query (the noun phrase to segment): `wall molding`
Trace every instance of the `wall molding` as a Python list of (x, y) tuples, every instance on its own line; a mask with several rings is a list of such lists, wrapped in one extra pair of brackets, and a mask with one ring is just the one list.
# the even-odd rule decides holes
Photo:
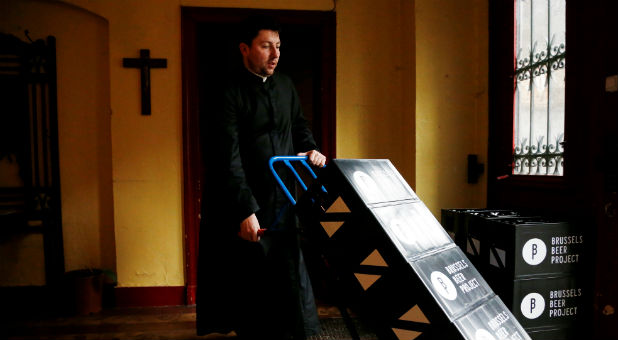
[(115, 303), (116, 307), (142, 307), (165, 306), (171, 306), (186, 305), (186, 286), (155, 286), (153, 287), (115, 287)]

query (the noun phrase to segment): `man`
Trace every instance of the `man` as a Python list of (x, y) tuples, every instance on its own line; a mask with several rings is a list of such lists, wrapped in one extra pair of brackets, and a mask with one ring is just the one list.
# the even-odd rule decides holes
[[(296, 219), (291, 209), (285, 210), (287, 199), (277, 186), (268, 168), (269, 157), (280, 155), (305, 155), (314, 166), (323, 167), (326, 159), (319, 151), (303, 116), (298, 97), (290, 78), (275, 72), (280, 56), (279, 26), (271, 18), (253, 17), (243, 22), (242, 39), (239, 45), (244, 67), (224, 88), (212, 113), (217, 121), (214, 131), (217, 137), (205, 147), (216, 151), (204, 153), (216, 156), (210, 167), (216, 182), (214, 190), (206, 190), (206, 194), (217, 198), (205, 197), (204, 222), (200, 232), (200, 260), (198, 278), (198, 335), (213, 332), (226, 333), (233, 329), (243, 339), (302, 339), (319, 331), (319, 323), (309, 280), (300, 250)], [(258, 233), (260, 227), (268, 230), (262, 238)], [(290, 178), (283, 178), (292, 187)]]

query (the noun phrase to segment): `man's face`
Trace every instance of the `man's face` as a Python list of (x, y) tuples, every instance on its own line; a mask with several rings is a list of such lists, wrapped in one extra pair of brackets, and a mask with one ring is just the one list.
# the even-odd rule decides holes
[(257, 36), (253, 40), (251, 46), (247, 46), (244, 42), (240, 44), (240, 49), (246, 66), (253, 72), (262, 76), (269, 76), (273, 74), (278, 62), (280, 54), (280, 41), (278, 32), (269, 30), (260, 30)]

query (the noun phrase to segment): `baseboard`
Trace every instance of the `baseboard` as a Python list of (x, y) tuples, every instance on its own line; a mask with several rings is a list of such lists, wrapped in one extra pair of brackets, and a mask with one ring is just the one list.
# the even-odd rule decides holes
[[(4, 317), (6, 313), (16, 315), (26, 314), (31, 316), (36, 315), (58, 315), (73, 314), (68, 308), (73, 306), (73, 302), (65, 287), (33, 286), (22, 286), (18, 287), (0, 287), (0, 304), (1, 308), (0, 315)], [(141, 307), (164, 306), (179, 306), (186, 305), (186, 288), (182, 286), (148, 287), (119, 287), (105, 286), (103, 293), (103, 307)]]
[(186, 290), (185, 286), (158, 286), (154, 287), (115, 287), (115, 303), (117, 307), (141, 307), (164, 306), (171, 306), (186, 305)]

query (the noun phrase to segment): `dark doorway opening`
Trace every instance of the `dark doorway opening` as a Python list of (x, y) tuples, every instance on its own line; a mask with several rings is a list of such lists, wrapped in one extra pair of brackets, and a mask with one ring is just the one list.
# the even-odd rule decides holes
[(201, 211), (202, 192), (208, 192), (208, 179), (204, 175), (207, 170), (202, 156), (208, 151), (201, 150), (200, 141), (205, 130), (204, 125), (208, 123), (208, 104), (212, 99), (213, 89), (222, 85), (222, 80), (242, 63), (235, 34), (235, 30), (239, 23), (249, 15), (262, 14), (274, 17), (282, 24), (281, 41), (281, 57), (277, 70), (291, 77), (298, 91), (304, 113), (322, 152), (330, 159), (335, 157), (335, 12), (309, 11), (270, 10), (183, 7), (182, 12), (183, 125), (183, 161), (185, 260), (185, 279), (187, 290), (187, 304), (194, 304), (197, 281), (197, 262), (200, 218), (208, 218), (208, 211)]

